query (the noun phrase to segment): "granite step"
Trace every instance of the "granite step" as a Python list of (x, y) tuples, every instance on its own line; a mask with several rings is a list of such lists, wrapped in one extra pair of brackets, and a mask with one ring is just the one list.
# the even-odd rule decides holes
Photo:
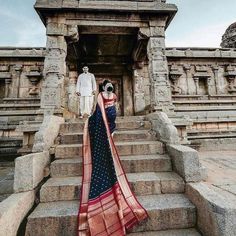
[(35, 110), (40, 108), (40, 104), (17, 104), (13, 103), (13, 104), (8, 103), (6, 104), (0, 104), (0, 110), (3, 111), (21, 110)]
[(231, 104), (227, 106), (219, 105), (216, 106), (212, 105), (213, 106), (209, 105), (195, 106), (178, 106), (174, 108), (175, 112), (190, 111), (188, 112), (194, 111), (192, 112), (197, 111), (219, 111), (232, 110), (236, 110), (236, 105), (231, 105)]
[[(121, 156), (120, 158), (124, 169), (126, 173), (135, 173), (147, 171), (148, 172), (172, 171), (171, 162), (169, 156), (156, 154), (157, 155), (151, 155), (129, 156)], [(82, 158), (75, 158), (71, 159), (58, 159), (52, 162), (50, 168), (50, 173), (52, 177), (55, 177), (78, 176), (82, 175)]]
[(0, 116), (15, 116), (13, 117), (18, 116), (27, 116), (31, 115), (33, 116), (35, 115), (36, 117), (37, 113), (37, 110), (32, 110), (26, 109), (28, 110), (23, 109), (25, 110), (14, 110), (16, 111), (12, 110), (2, 111), (0, 112)]
[[(119, 130), (120, 131), (115, 131), (114, 136), (114, 140), (117, 141), (123, 141), (142, 140), (156, 140), (155, 135), (152, 131), (148, 130), (129, 130), (125, 131)], [(67, 144), (82, 143), (83, 141), (83, 132), (74, 132), (70, 133), (60, 134), (60, 143), (63, 144)]]
[[(135, 120), (131, 118), (127, 117), (129, 118), (119, 119), (116, 122), (116, 126), (117, 130), (126, 130), (143, 129), (149, 129), (151, 128), (151, 124), (150, 121), (140, 120)], [(85, 121), (82, 121), (78, 122), (67, 122), (61, 125), (60, 128), (60, 133), (64, 133), (79, 132), (83, 132), (84, 122)]]
[[(138, 155), (159, 154), (163, 154), (164, 152), (164, 144), (158, 141), (136, 141), (134, 142), (116, 142), (116, 147), (118, 152), (120, 156), (125, 155), (123, 156), (132, 155)], [(63, 145), (64, 144), (56, 146), (55, 152), (55, 156), (57, 159), (64, 158), (78, 158), (82, 156), (82, 144), (67, 144)]]
[[(184, 193), (185, 184), (180, 176), (173, 172), (142, 172), (140, 173), (128, 173), (127, 178), (131, 186), (132, 191), (137, 195), (146, 195), (168, 193)], [(79, 199), (79, 195), (81, 187), (82, 177), (80, 176), (78, 177), (70, 177), (52, 178), (48, 179), (46, 183), (42, 187), (40, 191), (40, 201), (43, 202), (55, 201), (72, 200)]]
[[(132, 232), (140, 232), (176, 229), (191, 228), (196, 224), (196, 210), (194, 205), (182, 194), (163, 194), (159, 195), (136, 196), (141, 204), (147, 211), (150, 217), (149, 219), (141, 223), (132, 230)], [(56, 236), (60, 235), (67, 236), (76, 235), (77, 231), (77, 219), (79, 204), (79, 200), (74, 201), (60, 201), (56, 202), (40, 203), (28, 217), (25, 236)]]
[(201, 236), (201, 235), (195, 228), (192, 228), (188, 229), (176, 229), (172, 230), (156, 231), (145, 232), (131, 233), (127, 235), (134, 236)]

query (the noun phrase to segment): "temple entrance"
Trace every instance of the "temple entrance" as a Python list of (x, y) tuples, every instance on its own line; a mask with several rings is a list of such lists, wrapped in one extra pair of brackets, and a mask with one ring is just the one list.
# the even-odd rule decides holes
[(122, 88), (123, 82), (121, 77), (109, 77), (103, 76), (105, 77), (98, 77), (96, 78), (97, 84), (98, 92), (101, 92), (102, 90), (102, 83), (105, 79), (110, 80), (114, 88), (114, 92), (117, 96), (118, 100), (117, 102), (118, 104), (118, 108), (117, 115), (122, 116), (124, 115), (123, 102), (123, 93)]
[[(79, 28), (79, 41), (72, 44), (68, 44), (68, 52), (67, 61), (74, 67), (76, 67), (78, 74), (82, 73), (82, 67), (86, 64), (89, 68), (89, 72), (93, 73), (95, 76), (99, 90), (101, 90), (101, 84), (106, 79), (110, 80), (115, 88), (115, 92), (118, 98), (118, 115), (122, 116), (125, 115), (134, 115), (133, 102), (133, 83), (132, 68), (133, 64), (132, 53), (136, 43), (137, 37), (137, 29), (133, 28), (95, 27), (87, 27), (83, 26)], [(128, 98), (130, 102), (125, 102)]]

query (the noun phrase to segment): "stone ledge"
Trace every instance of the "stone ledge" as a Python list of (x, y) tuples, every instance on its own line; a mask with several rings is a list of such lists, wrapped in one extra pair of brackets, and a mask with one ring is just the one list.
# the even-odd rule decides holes
[(198, 152), (195, 150), (189, 147), (181, 145), (167, 145), (167, 152), (168, 152), (172, 159), (173, 169), (187, 182), (198, 182), (202, 180), (203, 176), (201, 176), (201, 166), (199, 161)]
[(234, 198), (230, 195), (224, 196), (220, 194), (211, 187), (206, 184), (202, 183), (197, 183), (193, 184), (186, 184), (186, 193), (188, 197), (193, 203), (196, 207), (198, 216), (197, 221), (198, 226), (202, 233), (207, 236), (232, 236), (236, 235), (236, 214), (235, 195)]
[(236, 56), (236, 49), (217, 48), (197, 48), (191, 47), (193, 48), (181, 48), (175, 47), (177, 48), (166, 48), (166, 54), (167, 58), (170, 57), (182, 57), (195, 58), (193, 57), (200, 58), (235, 58)]
[(17, 192), (23, 192), (32, 190), (36, 188), (38, 184), (42, 181), (45, 176), (44, 172), (45, 166), (46, 168), (50, 161), (50, 159), (48, 151), (38, 153), (34, 153), (19, 157), (15, 159), (15, 163), (14, 184), (14, 191)]
[(29, 192), (20, 193), (16, 193), (11, 195), (6, 199), (0, 203), (0, 236), (13, 236), (17, 235), (17, 232), (20, 225), (24, 218), (32, 207), (34, 203), (35, 195), (35, 191), (27, 191)]
[(148, 120), (152, 123), (152, 128), (155, 133), (156, 131), (157, 139), (160, 141), (166, 144), (179, 144), (180, 142), (177, 129), (176, 128), (168, 117), (166, 113), (162, 112), (154, 112), (156, 113), (151, 113), (146, 116)]

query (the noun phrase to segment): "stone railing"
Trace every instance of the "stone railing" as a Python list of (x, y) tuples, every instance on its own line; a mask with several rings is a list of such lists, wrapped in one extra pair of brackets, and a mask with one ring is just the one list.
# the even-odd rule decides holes
[(14, 187), (14, 194), (11, 195), (6, 199), (0, 203), (0, 236), (6, 235), (11, 236), (16, 236), (20, 225), (29, 212), (35, 205), (38, 201), (37, 194), (39, 188), (43, 182), (45, 177), (49, 175), (50, 156), (49, 151), (50, 147), (54, 144), (54, 141), (58, 134), (60, 125), (64, 122), (64, 118), (55, 116), (45, 116), (42, 124), (39, 130), (35, 136), (35, 140), (33, 148), (33, 153), (19, 157), (15, 159)]
[(147, 119), (151, 121), (152, 125), (152, 129), (156, 132), (157, 139), (165, 144), (166, 144), (167, 153), (170, 155), (172, 163), (173, 169), (183, 178), (185, 182), (198, 182), (206, 178), (206, 172), (205, 168), (200, 165), (199, 159), (198, 152), (191, 148), (180, 144), (180, 140), (177, 129), (172, 123), (165, 112), (155, 112), (147, 115)]

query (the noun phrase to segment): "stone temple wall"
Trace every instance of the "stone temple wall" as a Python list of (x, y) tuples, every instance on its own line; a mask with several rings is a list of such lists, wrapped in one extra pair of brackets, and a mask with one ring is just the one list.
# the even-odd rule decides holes
[(201, 95), (236, 95), (236, 49), (224, 49), (182, 48), (167, 48), (166, 52), (168, 60), (169, 72), (169, 77), (172, 87), (172, 95), (187, 95), (191, 96), (196, 95), (202, 96)]
[(38, 49), (28, 48), (0, 48), (0, 98), (2, 102), (4, 98), (17, 98), (21, 99), (26, 98), (40, 98), (41, 87), (42, 81), (43, 76), (42, 76), (44, 56), (44, 49), (36, 48)]
[[(216, 48), (166, 48), (165, 52), (168, 63), (168, 84), (170, 84), (172, 93), (171, 97), (173, 106), (173, 121), (180, 133), (180, 135), (186, 137), (182, 140), (199, 140), (204, 138), (209, 139), (220, 137), (236, 137), (236, 110), (235, 106), (236, 102), (236, 49)], [(40, 100), (43, 78), (43, 71), (46, 49), (42, 48), (0, 48), (0, 120), (1, 150), (7, 150), (12, 149), (15, 154), (18, 146), (21, 147), (22, 137), (22, 131), (16, 131), (17, 125), (22, 121), (34, 121), (38, 116), (40, 112)], [(146, 61), (143, 66), (137, 67), (131, 77), (123, 76), (123, 85), (124, 115), (133, 115), (129, 111), (133, 109), (141, 112), (136, 114), (146, 114), (149, 110), (152, 101), (151, 90), (152, 85), (148, 70), (148, 64)], [(67, 82), (64, 88), (68, 109), (75, 108), (76, 113), (78, 106), (78, 100), (74, 93), (74, 89), (77, 78), (77, 71), (69, 71), (67, 66), (66, 79)], [(190, 118), (185, 123), (183, 116)], [(24, 143), (29, 143), (28, 136)], [(176, 123), (177, 116), (180, 120)]]

